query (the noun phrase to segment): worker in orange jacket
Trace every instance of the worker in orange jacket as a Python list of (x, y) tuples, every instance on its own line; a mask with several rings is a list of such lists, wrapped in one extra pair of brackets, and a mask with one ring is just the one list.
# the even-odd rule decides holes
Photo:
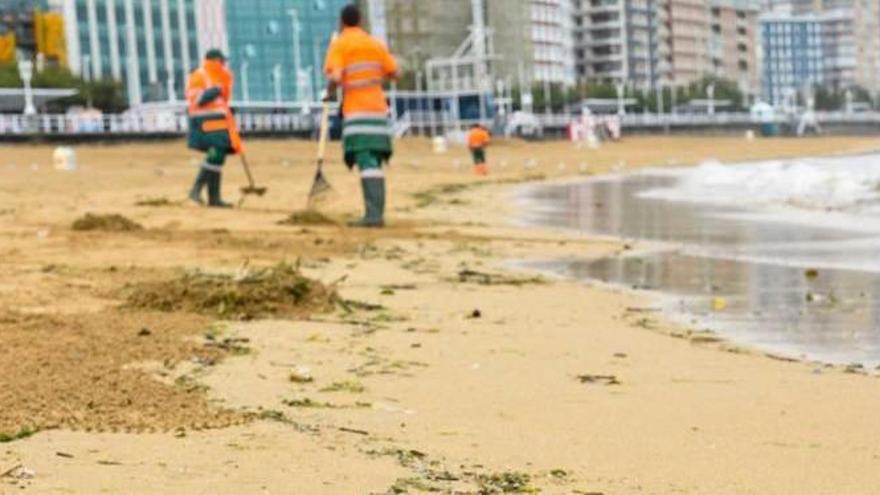
[(208, 207), (232, 207), (221, 200), (221, 183), (223, 168), (227, 156), (240, 153), (244, 150), (230, 106), (234, 80), (232, 72), (226, 67), (224, 54), (218, 48), (207, 51), (203, 65), (191, 73), (187, 85), (186, 96), (188, 104), (189, 128), (188, 144), (190, 148), (206, 152), (206, 157), (201, 166), (189, 196), (195, 203), (202, 204), (201, 192), (207, 185), (208, 199)]
[(486, 147), (491, 143), (491, 134), (480, 124), (478, 123), (473, 125), (469, 132), (467, 137), (468, 145), (472, 155), (474, 167), (474, 173), (478, 175), (488, 175), (488, 167), (486, 163)]
[(343, 143), (345, 164), (351, 169), (356, 165), (360, 172), (365, 208), (364, 217), (351, 225), (363, 227), (380, 227), (384, 225), (384, 215), (386, 196), (385, 179), (382, 165), (392, 157), (392, 129), (389, 116), (389, 108), (383, 89), (383, 83), (387, 80), (397, 78), (398, 65), (383, 42), (371, 36), (361, 26), (361, 10), (354, 5), (349, 5), (341, 11), (341, 32), (330, 44), (326, 58), (325, 71), (329, 81), (326, 98), (332, 97), (338, 87), (342, 87)]

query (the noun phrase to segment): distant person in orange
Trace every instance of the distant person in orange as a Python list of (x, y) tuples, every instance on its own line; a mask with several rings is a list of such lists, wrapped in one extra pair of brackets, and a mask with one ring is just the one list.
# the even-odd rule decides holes
[(385, 178), (382, 166), (392, 155), (392, 129), (383, 84), (387, 80), (397, 78), (398, 65), (383, 42), (372, 36), (361, 27), (361, 11), (356, 5), (348, 5), (341, 11), (341, 33), (330, 43), (324, 69), (330, 83), (324, 99), (331, 98), (337, 87), (341, 87), (343, 94), (342, 105), (343, 127), (342, 134), (345, 163), (350, 169), (357, 165), (360, 174), (365, 207), (364, 217), (351, 225), (361, 227), (383, 227), (386, 197)]
[(226, 67), (224, 54), (219, 49), (212, 49), (207, 52), (202, 66), (191, 73), (188, 80), (186, 94), (188, 106), (189, 126), (188, 146), (193, 149), (206, 152), (206, 157), (200, 169), (189, 195), (190, 199), (199, 204), (204, 204), (201, 195), (203, 188), (207, 187), (209, 207), (232, 207), (221, 200), (221, 182), (224, 163), (228, 155), (241, 153), (243, 149), (242, 144), (230, 106), (234, 79), (232, 72)]
[(469, 148), (472, 155), (474, 166), (474, 173), (478, 175), (488, 175), (488, 167), (486, 163), (486, 147), (491, 143), (491, 135), (481, 124), (474, 124), (468, 133), (467, 139)]

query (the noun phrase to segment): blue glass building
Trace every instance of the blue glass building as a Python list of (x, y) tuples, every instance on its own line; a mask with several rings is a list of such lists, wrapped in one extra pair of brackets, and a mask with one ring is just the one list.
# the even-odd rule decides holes
[(195, 0), (63, 0), (68, 61), (72, 71), (88, 80), (113, 79), (123, 82), (131, 107), (143, 103), (179, 100), (183, 97), (187, 75), (200, 61)]
[(823, 26), (821, 20), (813, 16), (768, 15), (760, 18), (763, 59), (763, 95), (766, 101), (775, 105), (782, 104), (788, 94), (800, 91), (807, 85), (817, 86), (824, 83), (823, 37)]
[(351, 0), (225, 0), (226, 31), (229, 53), (229, 64), (236, 74), (237, 82), (234, 95), (239, 104), (262, 102), (295, 102), (316, 101), (325, 84), (322, 68), (327, 46), (338, 27), (338, 17), (340, 10)]

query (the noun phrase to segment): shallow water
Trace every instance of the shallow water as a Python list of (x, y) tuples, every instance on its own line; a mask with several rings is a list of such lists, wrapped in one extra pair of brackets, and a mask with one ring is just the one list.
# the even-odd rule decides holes
[[(843, 192), (833, 195), (835, 209), (814, 200), (823, 192), (821, 182), (809, 185), (812, 202), (799, 201), (799, 191), (767, 191), (759, 201), (747, 192), (761, 189), (755, 185), (755, 175), (742, 173), (755, 164), (727, 167), (723, 193), (713, 194), (711, 181), (701, 188), (699, 174), (714, 174), (718, 164), (697, 169), (649, 172), (591, 180), (576, 184), (537, 186), (526, 191), (526, 222), (649, 242), (650, 250), (636, 255), (633, 251), (601, 260), (573, 260), (530, 263), (531, 267), (570, 277), (603, 282), (656, 292), (663, 307), (675, 318), (692, 326), (714, 330), (731, 340), (780, 354), (839, 364), (858, 363), (873, 367), (880, 364), (880, 230), (873, 198), (867, 197), (877, 186), (868, 182), (880, 172), (878, 157), (858, 157), (871, 172), (855, 181), (865, 194), (858, 200), (842, 206)], [(844, 168), (853, 166), (852, 160), (837, 159), (810, 163), (822, 173), (837, 170), (828, 181), (838, 188), (842, 179), (854, 176)], [(778, 173), (803, 173), (803, 167), (780, 166), (773, 170), (775, 182), (767, 187), (784, 188), (787, 180)], [(750, 182), (741, 200), (736, 196), (737, 175)], [(722, 310), (712, 307), (721, 300), (727, 306)]]

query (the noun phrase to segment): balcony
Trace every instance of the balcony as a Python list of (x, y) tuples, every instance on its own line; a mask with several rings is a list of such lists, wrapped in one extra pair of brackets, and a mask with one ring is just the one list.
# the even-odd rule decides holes
[(621, 62), (623, 57), (621, 53), (601, 53), (603, 54), (590, 53), (588, 61), (592, 63), (615, 62)]

